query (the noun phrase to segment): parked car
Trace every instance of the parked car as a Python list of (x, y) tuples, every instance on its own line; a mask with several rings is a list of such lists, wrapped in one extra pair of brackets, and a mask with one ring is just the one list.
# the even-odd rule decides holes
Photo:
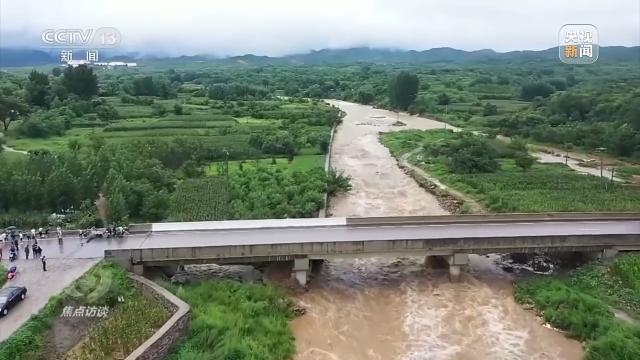
[(23, 286), (10, 286), (0, 290), (0, 316), (4, 316), (8, 314), (10, 308), (14, 306), (19, 302), (25, 299), (27, 291), (27, 288)]

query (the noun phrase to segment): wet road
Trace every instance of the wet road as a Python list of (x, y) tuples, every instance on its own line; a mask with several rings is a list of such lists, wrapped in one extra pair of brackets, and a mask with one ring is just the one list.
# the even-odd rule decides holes
[[(58, 244), (57, 238), (39, 239), (38, 243), (43, 250), (43, 255), (51, 259), (69, 258), (86, 259), (104, 257), (104, 249), (135, 248), (141, 246), (147, 234), (135, 234), (125, 238), (95, 239), (87, 243), (81, 243), (78, 237), (68, 237), (64, 238), (62, 245)], [(3, 259), (8, 259), (10, 246), (8, 242), (3, 245)], [(24, 248), (27, 243), (26, 239), (20, 246), (19, 259), (24, 259), (25, 255)], [(29, 242), (30, 245), (34, 242)]]

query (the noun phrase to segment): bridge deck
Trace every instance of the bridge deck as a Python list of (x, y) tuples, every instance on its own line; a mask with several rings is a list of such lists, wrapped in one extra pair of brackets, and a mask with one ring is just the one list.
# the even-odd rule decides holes
[(330, 226), (279, 228), (240, 229), (175, 232), (171, 231), (152, 233), (136, 248), (157, 248), (197, 247), (305, 243), (338, 242), (389, 240), (421, 240), (451, 238), (471, 239), (475, 238), (539, 236), (611, 235), (640, 234), (640, 221), (576, 221), (571, 222), (531, 222), (509, 223), (455, 224), (356, 226)]

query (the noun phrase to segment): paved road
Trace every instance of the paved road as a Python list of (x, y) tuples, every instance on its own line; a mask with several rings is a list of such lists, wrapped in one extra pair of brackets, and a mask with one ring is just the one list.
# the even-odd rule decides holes
[(59, 293), (100, 260), (96, 259), (50, 259), (47, 263), (47, 271), (43, 273), (41, 262), (35, 259), (25, 260), (21, 259), (11, 264), (6, 259), (2, 261), (4, 266), (16, 265), (18, 269), (18, 274), (16, 278), (7, 282), (6, 286), (26, 286), (28, 290), (27, 297), (10, 311), (8, 315), (0, 320), (0, 341), (5, 340), (28, 319), (32, 314), (36, 314), (48, 301), (50, 297)]
[(454, 224), (367, 226), (352, 227), (338, 226), (303, 228), (290, 228), (254, 229), (207, 231), (171, 232), (154, 233), (141, 243), (135, 243), (141, 248), (195, 247), (206, 245), (227, 245), (317, 242), (340, 242), (374, 240), (417, 239), (454, 238), (483, 238), (492, 237), (564, 235), (640, 234), (640, 221), (585, 222), (553, 222), (519, 223)]
[[(145, 239), (146, 235), (142, 234), (134, 234), (125, 238), (95, 239), (87, 243), (81, 243), (78, 237), (65, 237), (62, 245), (59, 245), (57, 239), (53, 238), (37, 240), (43, 251), (43, 255), (50, 259), (69, 258), (89, 259), (90, 258), (103, 258), (105, 249), (112, 249), (138, 247)], [(3, 259), (7, 260), (9, 253), (9, 244), (5, 243), (3, 247)], [(19, 259), (24, 259), (24, 250), (27, 241), (20, 245)]]

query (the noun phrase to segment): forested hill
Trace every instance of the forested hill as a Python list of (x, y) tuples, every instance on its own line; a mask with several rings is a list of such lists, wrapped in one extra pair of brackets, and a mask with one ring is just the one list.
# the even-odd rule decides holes
[[(349, 63), (358, 62), (387, 63), (484, 63), (501, 63), (524, 62), (558, 59), (558, 47), (537, 51), (515, 51), (500, 53), (490, 49), (467, 51), (444, 47), (421, 51), (409, 50), (410, 51), (361, 47), (345, 49), (324, 49), (302, 54), (289, 55), (281, 57), (270, 57), (250, 54), (226, 58), (218, 58), (214, 56), (199, 55), (195, 56), (183, 56), (175, 58), (165, 58), (158, 56), (147, 57), (156, 61), (169, 60), (229, 62), (259, 66), (273, 64), (289, 64)], [(32, 49), (0, 49), (0, 67), (32, 66), (57, 63), (58, 59), (54, 54)], [(640, 61), (640, 47), (632, 47), (612, 46), (600, 48), (600, 61)], [(116, 60), (117, 56), (110, 59)]]

